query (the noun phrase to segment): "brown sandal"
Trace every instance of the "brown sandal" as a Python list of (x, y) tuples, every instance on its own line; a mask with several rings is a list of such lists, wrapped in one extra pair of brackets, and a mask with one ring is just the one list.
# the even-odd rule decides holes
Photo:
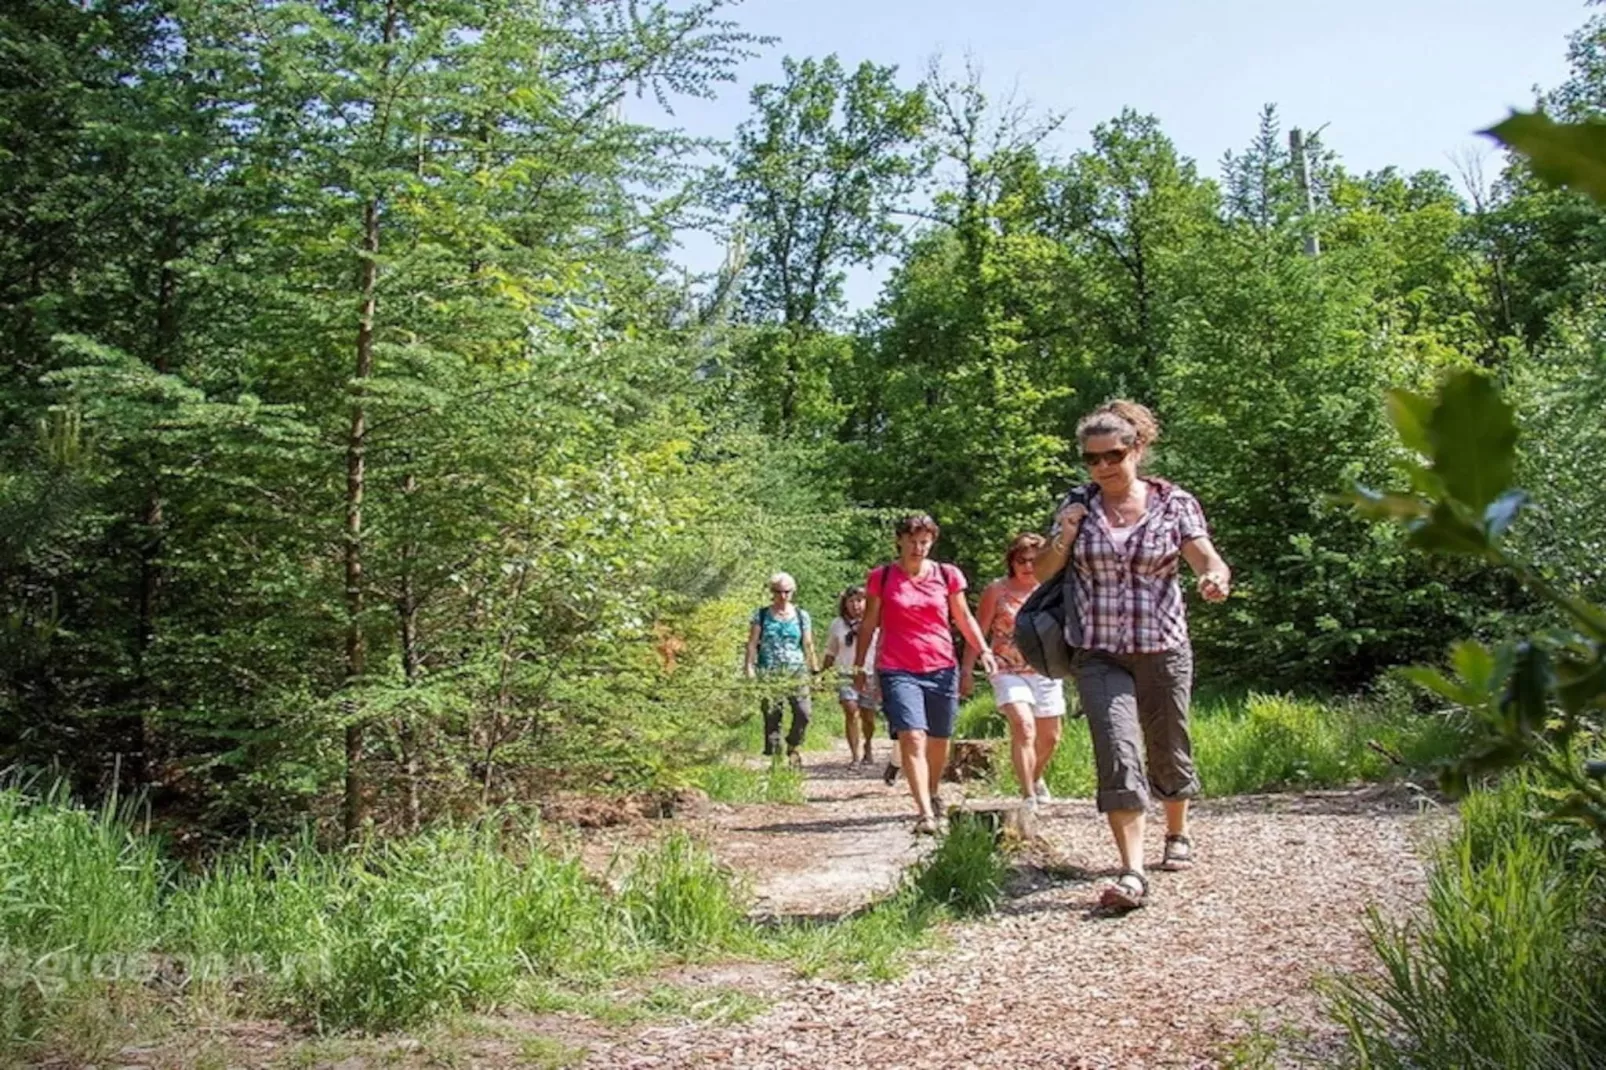
[(1147, 880), (1142, 873), (1132, 870), (1122, 872), (1112, 883), (1103, 888), (1100, 898), (1100, 906), (1106, 909), (1125, 911), (1140, 908), (1146, 904), (1149, 888)]
[(1172, 834), (1166, 836), (1164, 850), (1160, 868), (1170, 871), (1183, 871), (1191, 868), (1195, 862), (1190, 838), (1184, 834)]

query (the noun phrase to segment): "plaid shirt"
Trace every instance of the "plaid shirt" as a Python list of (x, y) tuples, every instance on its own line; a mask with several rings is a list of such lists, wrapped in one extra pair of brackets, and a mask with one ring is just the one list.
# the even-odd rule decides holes
[[(1079, 639), (1069, 636), (1073, 646), (1119, 653), (1146, 653), (1174, 649), (1188, 643), (1185, 605), (1178, 581), (1180, 550), (1185, 541), (1209, 535), (1201, 506), (1191, 494), (1163, 480), (1145, 478), (1150, 490), (1147, 511), (1119, 550), (1115, 543), (1095, 484), (1087, 500), (1088, 516), (1083, 520), (1073, 546), (1068, 577), (1082, 629)], [(1055, 516), (1076, 496), (1085, 492), (1080, 487), (1061, 501)], [(1059, 534), (1057, 520), (1051, 533)]]

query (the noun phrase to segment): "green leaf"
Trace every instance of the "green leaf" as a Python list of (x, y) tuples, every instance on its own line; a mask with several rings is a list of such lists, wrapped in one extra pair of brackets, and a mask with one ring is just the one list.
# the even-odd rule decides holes
[(1444, 481), (1447, 493), (1479, 514), (1509, 486), (1514, 469), (1517, 431), (1513, 411), (1489, 377), (1466, 369), (1450, 375), (1441, 389), (1429, 423), (1434, 469)]
[(1493, 689), (1497, 670), (1497, 661), (1493, 653), (1482, 644), (1472, 640), (1462, 640), (1454, 645), (1451, 652), (1451, 661), (1456, 671), (1469, 689), (1486, 695)]
[(1428, 429), (1434, 406), (1432, 399), (1410, 391), (1396, 388), (1388, 391), (1386, 395), (1387, 413), (1406, 447), (1424, 455), (1431, 455), (1432, 449)]
[(1548, 713), (1549, 699), (1554, 679), (1548, 654), (1543, 648), (1531, 642), (1524, 641), (1517, 646), (1512, 670), (1507, 682), (1507, 691), (1501, 707), (1511, 728), (1522, 733), (1538, 732), (1543, 726)]
[(1446, 504), (1440, 503), (1433, 507), (1427, 519), (1414, 525), (1411, 530), (1411, 542), (1422, 549), (1481, 556), (1488, 552), (1490, 544), (1483, 530), (1465, 520)]
[(1606, 202), (1606, 124), (1598, 121), (1558, 124), (1543, 114), (1515, 112), (1506, 120), (1483, 132), (1528, 158), (1535, 174), (1548, 183), (1577, 190), (1600, 202)]

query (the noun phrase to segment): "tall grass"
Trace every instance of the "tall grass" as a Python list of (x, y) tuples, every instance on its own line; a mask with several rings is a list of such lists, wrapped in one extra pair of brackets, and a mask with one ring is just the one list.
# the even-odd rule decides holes
[(625, 880), (617, 902), (639, 938), (656, 947), (682, 954), (730, 949), (745, 935), (745, 896), (728, 874), (721, 870), (709, 852), (682, 833), (669, 836), (656, 851), (643, 856)]
[(1531, 814), (1531, 785), (1514, 779), (1497, 790), (1470, 797), (1463, 806), (1460, 832), (1435, 861), (1424, 914), (1415, 920), (1395, 925), (1374, 914), (1369, 921), (1370, 941), (1382, 967), (1380, 976), (1339, 981), (1332, 990), (1331, 1011), (1346, 1027), (1357, 1062), (1365, 1068), (1550, 1068), (1606, 1067), (1606, 894), (1598, 850), (1576, 846)]
[(912, 876), (912, 884), (925, 899), (963, 915), (983, 914), (995, 909), (1002, 896), (1008, 866), (1000, 851), (993, 830), (983, 822), (956, 812), (937, 848), (917, 865)]
[[(155, 840), (135, 830), (132, 809), (113, 801), (95, 811), (70, 806), (64, 792), (54, 789), (41, 795), (14, 784), (0, 789), (0, 1064), (11, 1052), (37, 1042), (63, 1010), (81, 1003), (89, 992), (103, 1002), (126, 970), (125, 964), (151, 950), (159, 928), (159, 899), (168, 873)], [(75, 1031), (83, 1033), (87, 1022), (80, 1020)]]
[[(154, 972), (182, 978), (192, 998), (214, 998), (296, 1018), (320, 1029), (383, 1029), (517, 1000), (530, 985), (564, 983), (583, 986), (647, 968), (660, 959), (748, 948), (753, 939), (743, 891), (700, 845), (682, 835), (672, 836), (624, 866), (617, 893), (586, 873), (576, 858), (555, 853), (527, 827), (508, 834), (496, 823), (433, 830), (418, 837), (341, 851), (321, 850), (309, 840), (241, 846), (195, 876), (164, 865), (155, 839), (134, 829), (114, 811), (85, 811), (57, 795), (36, 797), (12, 788), (0, 793), (0, 1060), (28, 1049), (50, 1024), (112, 981), (132, 979), (135, 989)], [(83, 982), (64, 986), (57, 975)]]

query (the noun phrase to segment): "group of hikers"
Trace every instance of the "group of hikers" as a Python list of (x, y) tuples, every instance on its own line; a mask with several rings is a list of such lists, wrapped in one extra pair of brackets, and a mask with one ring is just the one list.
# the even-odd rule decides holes
[[(1166, 829), (1161, 869), (1187, 869), (1196, 859), (1188, 831), (1188, 802), (1199, 790), (1188, 727), (1193, 668), (1178, 562), (1188, 562), (1204, 600), (1218, 603), (1229, 595), (1232, 574), (1211, 542), (1202, 509), (1192, 494), (1142, 470), (1160, 427), (1148, 407), (1114, 399), (1080, 419), (1075, 435), (1091, 481), (1069, 492), (1056, 508), (1046, 537), (1028, 532), (1014, 537), (1004, 555), (1005, 575), (986, 586), (974, 616), (966, 600), (967, 580), (960, 568), (932, 559), (940, 528), (927, 514), (906, 515), (895, 526), (897, 559), (870, 570), (864, 585), (841, 592), (822, 663), (816, 657), (809, 614), (795, 603), (796, 582), (785, 572), (770, 577), (771, 602), (752, 615), (744, 669), (748, 675), (801, 674), (836, 668), (852, 761), (871, 765), (876, 711), (884, 714), (895, 749), (883, 775), (890, 786), (901, 768), (916, 809), (915, 833), (934, 834), (945, 811), (939, 788), (961, 699), (970, 695), (978, 661), (1009, 728), (1011, 761), (1025, 807), (1035, 808), (1052, 797), (1043, 778), (1061, 734), (1067, 707), (1062, 682), (1035, 671), (1015, 644), (1015, 619), (1038, 585), (1060, 574), (1076, 625), (1070, 671), (1092, 739), (1097, 779), (1096, 808), (1106, 816), (1121, 861), (1118, 876), (1101, 890), (1100, 903), (1111, 910), (1141, 907), (1149, 894), (1143, 845), (1150, 798), (1163, 803)], [(811, 710), (806, 686), (762, 699), (766, 754), (798, 761)], [(793, 717), (784, 741), (780, 732), (788, 705)], [(954, 629), (964, 640), (963, 658), (956, 656)]]

